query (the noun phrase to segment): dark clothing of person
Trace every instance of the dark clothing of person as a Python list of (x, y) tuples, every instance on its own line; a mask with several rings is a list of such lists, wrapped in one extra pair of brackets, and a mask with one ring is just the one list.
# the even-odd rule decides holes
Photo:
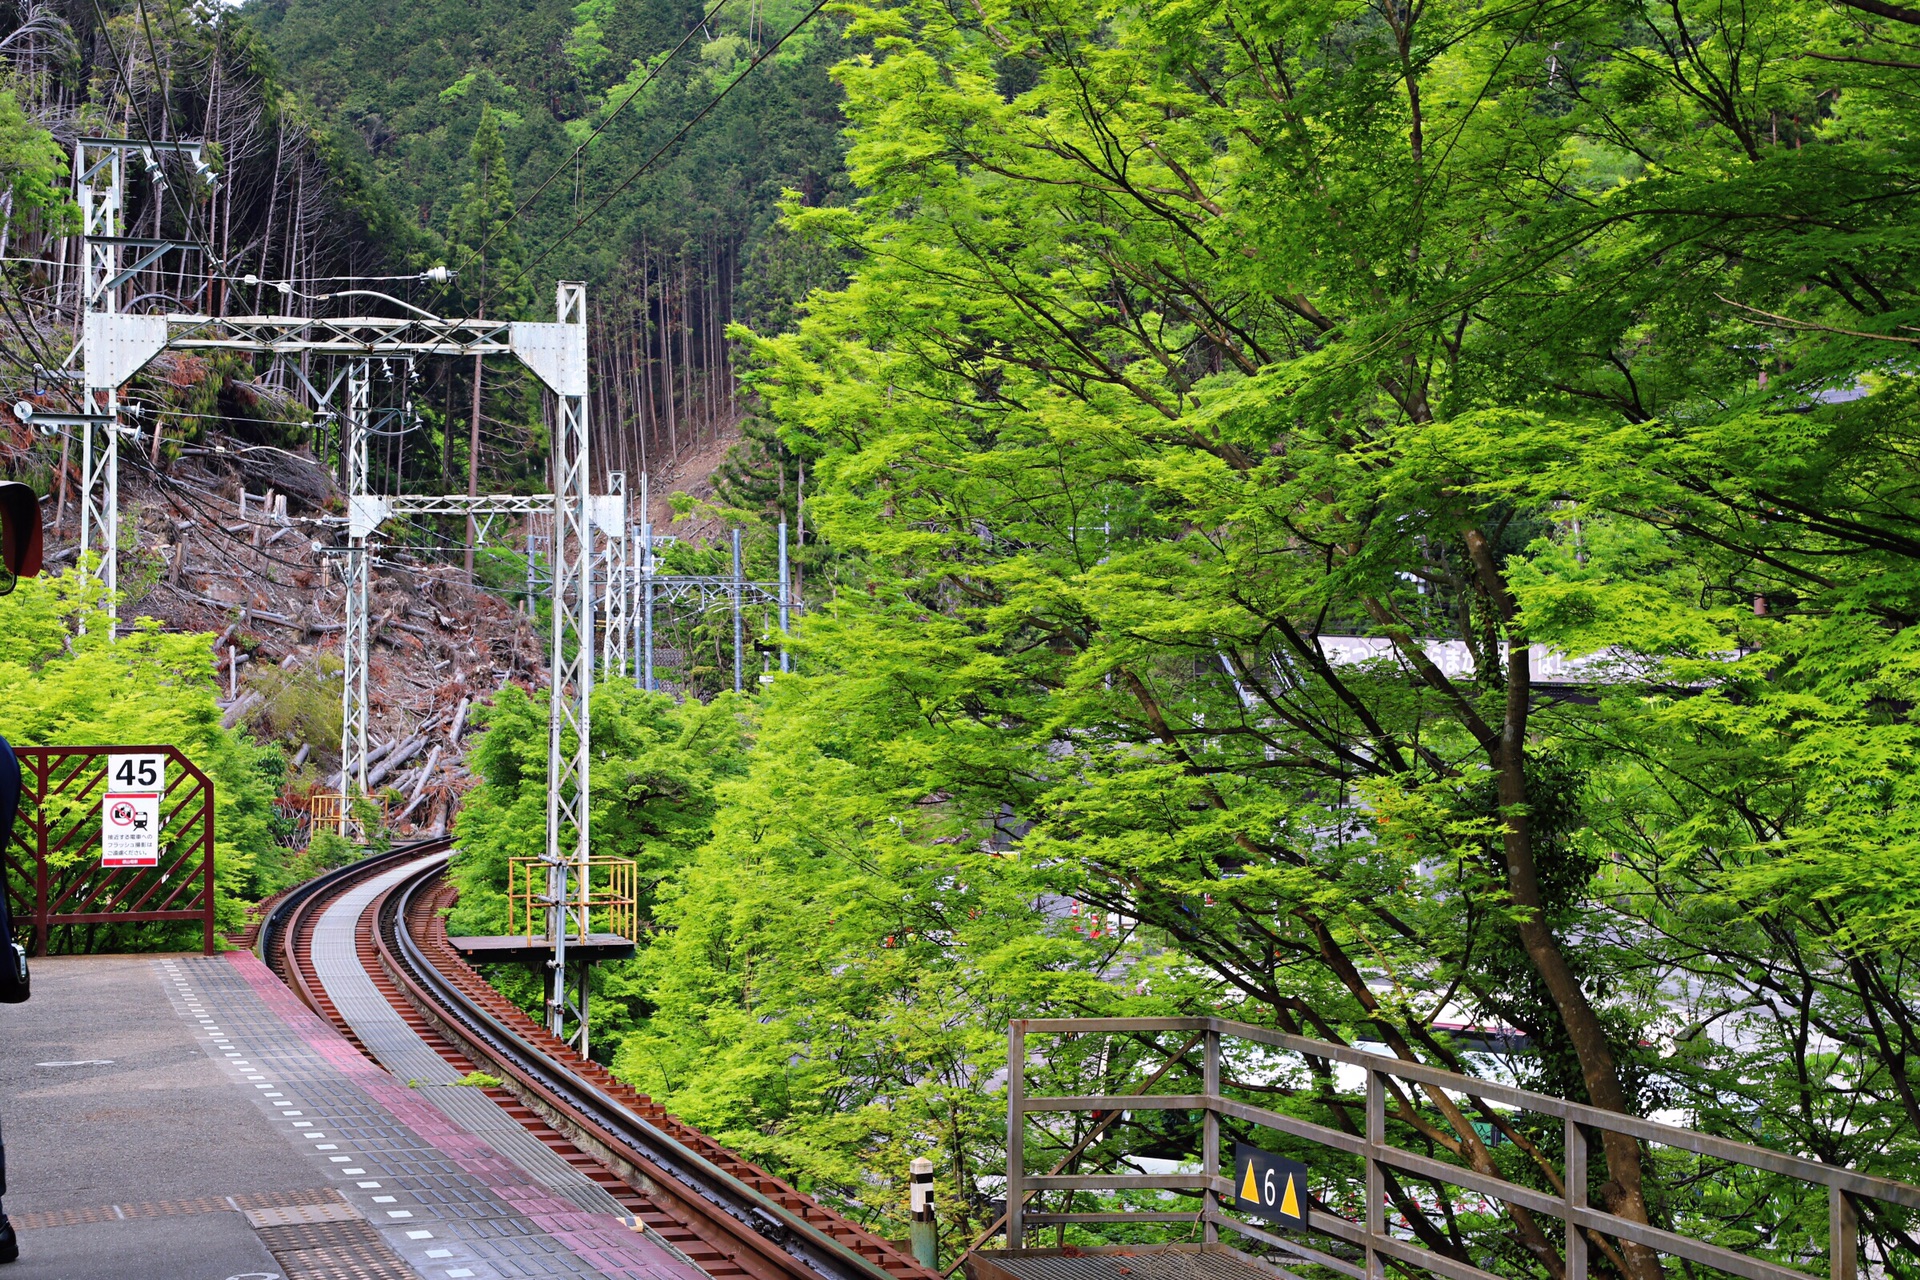
[[(14, 938), (7, 888), (4, 851), (10, 844), (21, 791), (21, 773), (18, 760), (9, 743), (0, 736), (0, 953), (11, 963)], [(0, 1203), (0, 1262), (9, 1262), (17, 1258), (18, 1250), (14, 1232)], [(0, 1199), (6, 1191), (6, 1171), (4, 1134), (0, 1132)]]

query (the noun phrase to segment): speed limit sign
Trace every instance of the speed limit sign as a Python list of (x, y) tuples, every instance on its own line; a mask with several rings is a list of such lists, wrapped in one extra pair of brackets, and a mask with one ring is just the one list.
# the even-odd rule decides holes
[(164, 794), (165, 788), (164, 772), (166, 756), (160, 753), (109, 754), (107, 775), (108, 791), (114, 793), (147, 793)]

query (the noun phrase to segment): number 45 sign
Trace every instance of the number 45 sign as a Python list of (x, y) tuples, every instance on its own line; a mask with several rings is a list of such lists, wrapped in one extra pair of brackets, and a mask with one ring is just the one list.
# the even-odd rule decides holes
[(1285, 1226), (1306, 1227), (1308, 1210), (1307, 1166), (1251, 1146), (1235, 1143), (1235, 1188), (1234, 1207), (1244, 1212)]
[(165, 755), (154, 753), (109, 754), (108, 758), (107, 791), (102, 800), (102, 867), (157, 867), (159, 853), (160, 807), (164, 792)]

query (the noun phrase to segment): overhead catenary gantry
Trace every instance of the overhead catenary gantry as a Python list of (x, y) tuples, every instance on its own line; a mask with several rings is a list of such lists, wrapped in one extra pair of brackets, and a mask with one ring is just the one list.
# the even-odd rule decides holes
[[(343, 778), (365, 788), (367, 596), (371, 567), (370, 537), (389, 516), (543, 511), (553, 519), (549, 795), (545, 849), (547, 933), (552, 945), (546, 1022), (562, 1038), (581, 1031), (584, 1018), (567, 982), (566, 938), (588, 936), (591, 736), (588, 710), (594, 674), (593, 540), (596, 526), (625, 530), (624, 497), (598, 501), (590, 493), (586, 286), (559, 282), (554, 322), (446, 319), (369, 290), (337, 290), (333, 299), (380, 299), (405, 315), (223, 316), (179, 311), (133, 314), (121, 295), (130, 282), (169, 251), (193, 251), (192, 243), (124, 238), (127, 157), (139, 154), (156, 184), (166, 181), (159, 154), (185, 154), (201, 167), (199, 144), (84, 138), (75, 145), (74, 186), (81, 217), (83, 413), (47, 416), (44, 425), (79, 425), (83, 433), (80, 565), (103, 582), (110, 621), (117, 616), (119, 390), (163, 351), (215, 350), (289, 356), (332, 355), (347, 362), (346, 377), (328, 390), (345, 392), (339, 416), (348, 500), (342, 751)], [(367, 439), (372, 360), (425, 356), (518, 358), (555, 398), (551, 495), (471, 498), (368, 494)], [(128, 249), (139, 256), (129, 265), (121, 257)]]

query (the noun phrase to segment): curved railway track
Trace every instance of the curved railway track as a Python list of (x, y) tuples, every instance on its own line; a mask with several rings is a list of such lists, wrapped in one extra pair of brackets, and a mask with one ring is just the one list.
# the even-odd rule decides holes
[(936, 1280), (908, 1255), (724, 1148), (574, 1052), (491, 987), (448, 943), (441, 911), (455, 896), (443, 877), (448, 838), (402, 846), (329, 873), (287, 892), (260, 920), (259, 954), (303, 1001), (367, 1052), (327, 994), (314, 966), (311, 943), (316, 922), (343, 893), (373, 877), (413, 862), (420, 867), (373, 900), (356, 924), (356, 953), (377, 988), (420, 1038), (459, 1072), (484, 1071), (503, 1082), (484, 1091), (507, 1113), (650, 1228), (717, 1280)]

